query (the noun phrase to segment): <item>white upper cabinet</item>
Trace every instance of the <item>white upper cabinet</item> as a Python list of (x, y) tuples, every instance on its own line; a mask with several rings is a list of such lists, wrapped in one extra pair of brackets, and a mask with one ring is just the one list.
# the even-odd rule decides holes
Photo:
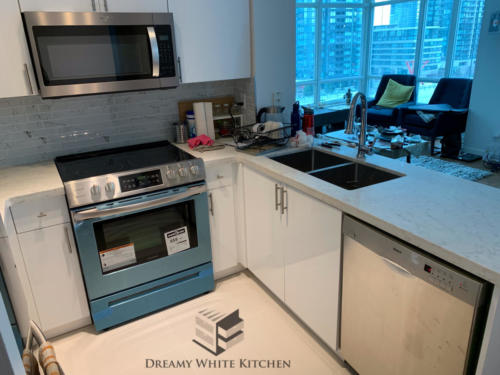
[(249, 0), (169, 0), (170, 10), (174, 17), (176, 45), (181, 67), (180, 73), (183, 83), (211, 81), (244, 78), (250, 77), (251, 73), (249, 9)]
[(100, 0), (101, 10), (105, 11), (114, 12), (163, 12), (163, 13), (167, 12), (167, 0)]
[(0, 3), (0, 43), (4, 56), (0, 61), (0, 98), (32, 95), (36, 93), (36, 85), (35, 76), (32, 67), (19, 8), (16, 0), (2, 0)]
[(21, 11), (61, 11), (82, 12), (99, 11), (99, 0), (19, 0), (19, 4), (21, 8)]

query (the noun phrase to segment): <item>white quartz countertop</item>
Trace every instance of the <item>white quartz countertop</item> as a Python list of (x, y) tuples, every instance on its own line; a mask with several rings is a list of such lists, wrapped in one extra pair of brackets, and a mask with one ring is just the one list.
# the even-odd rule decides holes
[(51, 191), (59, 191), (64, 195), (64, 188), (56, 167), (53, 162), (45, 162), (36, 164), (4, 168), (0, 169), (0, 236), (5, 235), (3, 232), (3, 221), (5, 217), (5, 212), (15, 200), (27, 196)]
[[(349, 191), (306, 174), (272, 160), (265, 156), (252, 156), (228, 146), (221, 150), (200, 153), (189, 149), (187, 145), (177, 145), (184, 150), (204, 160), (209, 169), (212, 163), (239, 162), (316, 198), (451, 263), (493, 283), (500, 284), (500, 190), (484, 185), (429, 170), (377, 155), (367, 155), (364, 162), (404, 174), (404, 177), (358, 189)], [(50, 191), (64, 193), (63, 185), (53, 161), (31, 165), (0, 169), (0, 214), (3, 219), (5, 211), (16, 200), (31, 195)], [(315, 146), (323, 151), (354, 159), (357, 150), (345, 147), (332, 151)], [(300, 150), (287, 149), (277, 153), (295, 152)], [(3, 229), (0, 224), (0, 236)]]
[[(500, 189), (469, 181), (377, 155), (367, 155), (364, 162), (404, 174), (404, 177), (354, 190), (346, 190), (274, 161), (265, 156), (253, 156), (237, 151), (233, 147), (227, 146), (222, 150), (210, 151), (202, 153), (190, 150), (187, 145), (177, 145), (197, 157), (203, 158), (208, 168), (213, 162), (234, 161), (240, 162), (343, 211), (451, 263), (495, 284), (500, 284)], [(330, 150), (315, 146), (323, 151), (350, 158), (356, 158), (357, 150), (347, 147)], [(279, 153), (294, 152), (289, 149)]]

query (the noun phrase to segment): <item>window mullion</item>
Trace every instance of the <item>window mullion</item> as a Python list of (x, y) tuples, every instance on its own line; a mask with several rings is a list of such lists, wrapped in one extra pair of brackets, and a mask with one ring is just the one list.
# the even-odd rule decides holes
[(367, 6), (364, 10), (363, 17), (365, 22), (364, 31), (364, 40), (362, 45), (363, 51), (362, 74), (362, 80), (360, 90), (366, 94), (368, 90), (368, 80), (371, 67), (372, 36), (373, 32), (373, 27), (374, 7), (369, 0)]
[(418, 26), (417, 39), (414, 64), (414, 70), (413, 72), (417, 79), (416, 84), (416, 93), (415, 97), (418, 97), (418, 85), (421, 72), (421, 63), (423, 52), (423, 47), (425, 40), (425, 30), (426, 22), (428, 7), (427, 8), (428, 0), (421, 0), (419, 13), (420, 11)]
[(444, 76), (449, 77), (451, 73), (452, 64), (454, 51), (456, 44), (456, 34), (459, 17), (459, 10), (462, 3), (462, 0), (460, 1), (455, 1), (453, 6), (449, 33), (448, 37), (447, 58), (446, 56), (445, 72)]
[(316, 33), (315, 37), (316, 45), (315, 52), (316, 56), (315, 61), (315, 80), (314, 105), (319, 107), (320, 103), (320, 78), (321, 56), (321, 41), (322, 19), (322, 6), (318, 4), (316, 10)]

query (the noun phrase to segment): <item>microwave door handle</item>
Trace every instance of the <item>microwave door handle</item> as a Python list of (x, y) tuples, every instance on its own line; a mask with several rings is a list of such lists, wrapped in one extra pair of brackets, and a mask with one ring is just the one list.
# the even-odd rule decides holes
[(97, 218), (101, 218), (113, 215), (133, 213), (139, 210), (150, 208), (170, 203), (196, 195), (203, 193), (207, 191), (206, 185), (202, 185), (189, 188), (184, 192), (175, 194), (171, 196), (160, 198), (149, 201), (118, 207), (100, 210), (95, 208), (87, 210), (72, 213), (72, 217), (75, 224), (82, 221)]
[(160, 66), (159, 49), (155, 29), (152, 25), (146, 28), (148, 33), (150, 44), (151, 53), (152, 61), (152, 77), (159, 77), (160, 75)]

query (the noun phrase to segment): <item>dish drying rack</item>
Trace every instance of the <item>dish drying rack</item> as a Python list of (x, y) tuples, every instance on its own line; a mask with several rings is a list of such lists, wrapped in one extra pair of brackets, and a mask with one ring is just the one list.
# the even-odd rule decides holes
[(235, 127), (233, 131), (233, 139), (237, 149), (240, 150), (245, 150), (251, 148), (260, 148), (264, 146), (273, 144), (283, 146), (287, 144), (291, 136), (292, 128), (291, 124), (283, 124), (282, 127), (268, 131), (255, 131), (257, 124), (252, 124), (239, 127)]

